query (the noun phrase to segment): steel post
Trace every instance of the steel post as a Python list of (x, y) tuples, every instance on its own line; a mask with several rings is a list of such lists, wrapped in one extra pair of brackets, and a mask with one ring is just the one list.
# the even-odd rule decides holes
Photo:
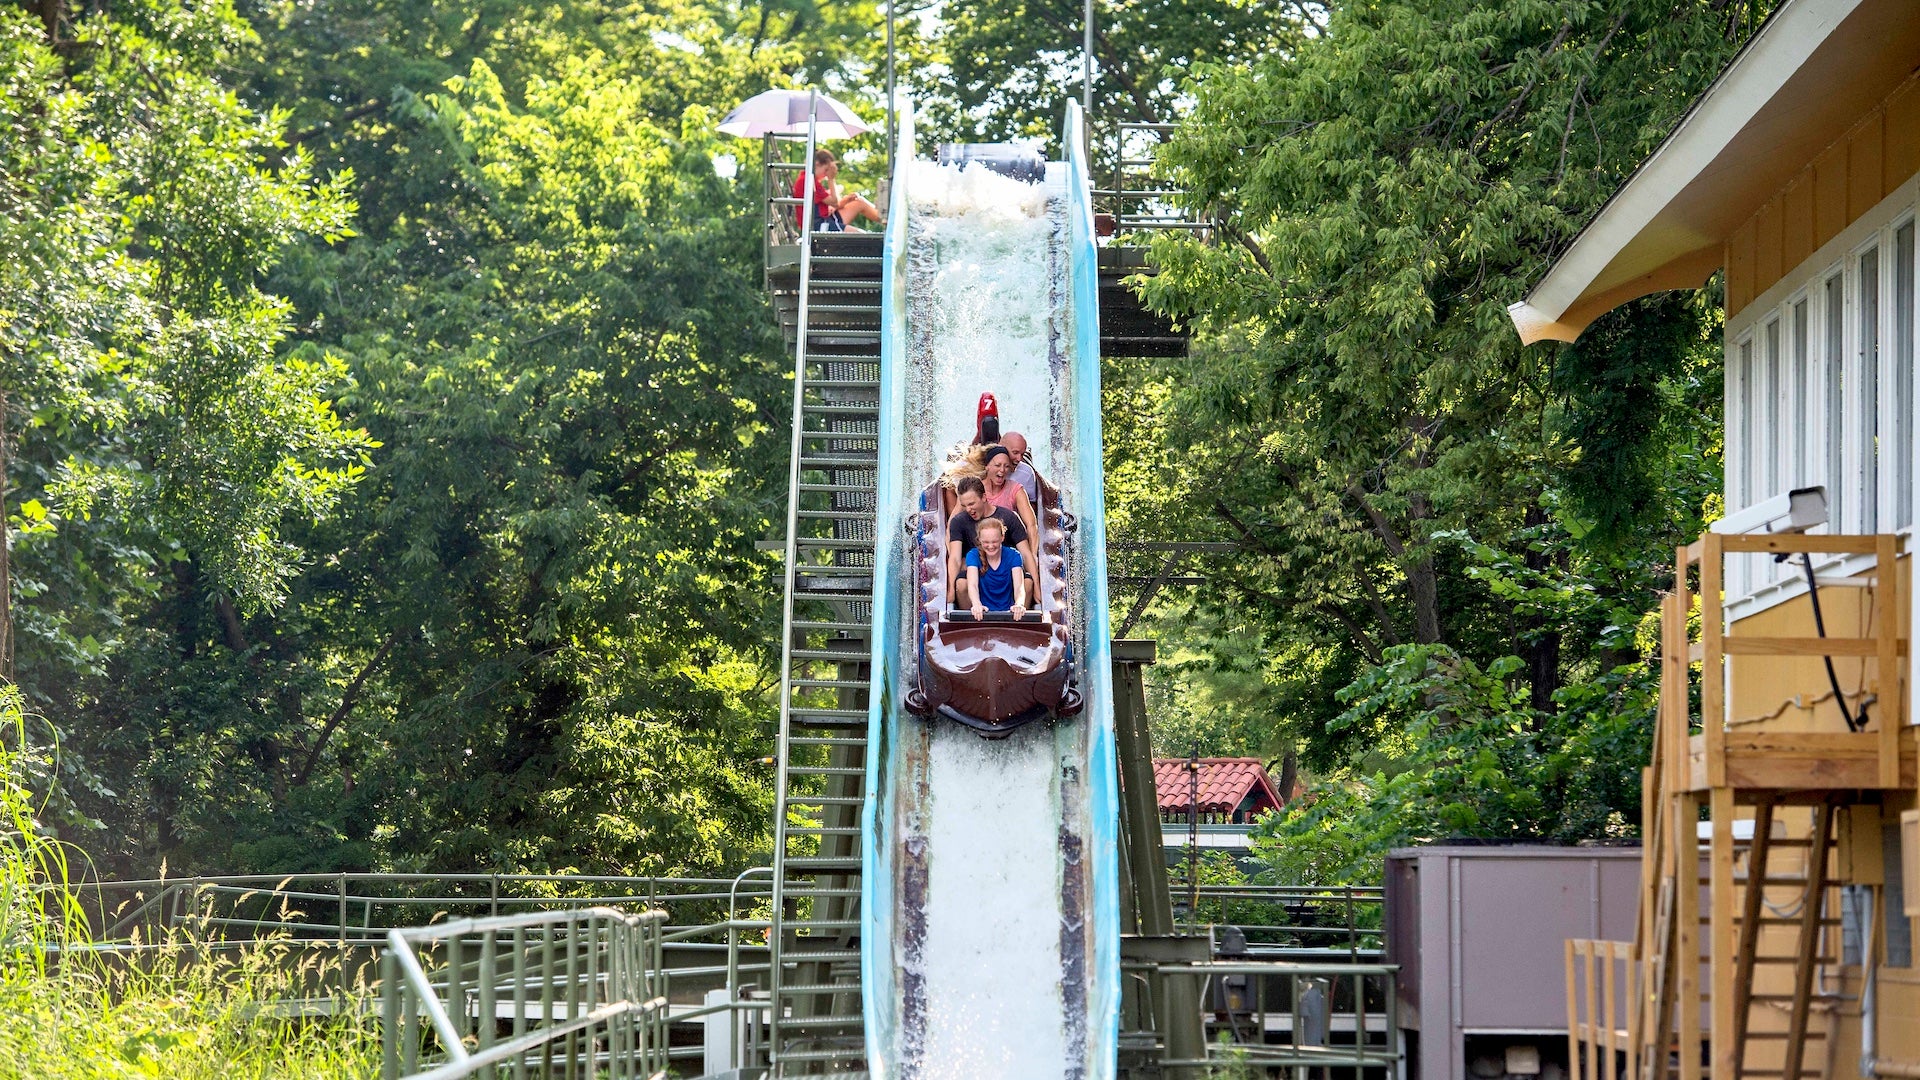
[[(1130, 850), (1130, 891), (1141, 935), (1164, 938), (1175, 933), (1164, 855), (1152, 761), (1152, 746), (1147, 720), (1142, 667), (1155, 661), (1155, 643), (1150, 640), (1115, 640), (1112, 647), (1115, 728), (1121, 778), (1123, 826)], [(1163, 978), (1155, 1000), (1167, 1058), (1188, 1061), (1204, 1058), (1206, 1052), (1204, 1024), (1199, 1008), (1198, 978), (1177, 973)], [(1169, 1067), (1167, 1077), (1176, 1080), (1200, 1075), (1192, 1066)]]

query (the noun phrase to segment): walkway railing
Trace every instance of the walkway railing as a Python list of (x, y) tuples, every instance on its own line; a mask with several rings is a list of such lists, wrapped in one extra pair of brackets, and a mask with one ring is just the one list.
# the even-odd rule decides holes
[(1633, 959), (1633, 942), (1568, 938), (1566, 942), (1566, 990), (1569, 1039), (1568, 1054), (1571, 1080), (1638, 1080), (1638, 1060), (1632, 1050), (1638, 1039), (1639, 964)]
[(381, 962), (382, 1080), (450, 1080), (473, 1076), (660, 1078), (668, 1071), (667, 1009), (662, 928), (667, 913), (658, 909), (635, 914), (596, 908), (459, 921), (389, 933)]
[[(1175, 1076), (1207, 1075), (1199, 1070), (1227, 1067), (1336, 1069), (1357, 1078), (1397, 1076), (1401, 1057), (1396, 965), (1213, 960), (1204, 962), (1123, 964), (1123, 972), (1143, 994), (1174, 979), (1196, 980), (1211, 1034), (1204, 1057), (1191, 1059), (1171, 1056), (1161, 1035), (1152, 1031), (1123, 1032), (1123, 1043)], [(1157, 1002), (1143, 1001), (1145, 1016), (1158, 1015)]]
[(1115, 235), (1152, 230), (1208, 230), (1214, 223), (1186, 204), (1185, 193), (1154, 174), (1157, 151), (1179, 125), (1167, 123), (1121, 122), (1115, 126), (1110, 187), (1092, 190), (1097, 212), (1112, 217)]
[(1378, 960), (1382, 954), (1383, 889), (1378, 886), (1333, 886), (1205, 885), (1193, 888), (1176, 881), (1172, 886), (1179, 922), (1192, 934), (1232, 926), (1242, 932), (1251, 958), (1355, 963)]

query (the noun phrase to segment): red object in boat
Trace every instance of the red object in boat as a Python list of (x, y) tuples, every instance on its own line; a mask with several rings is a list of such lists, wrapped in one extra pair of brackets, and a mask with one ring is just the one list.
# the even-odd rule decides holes
[[(987, 392), (980, 395), (976, 412), (976, 435), (974, 440), (976, 444), (995, 443), (999, 441), (998, 425), (999, 417), (996, 398), (993, 393)], [(995, 423), (995, 430), (990, 438), (986, 431), (986, 422), (990, 417)]]

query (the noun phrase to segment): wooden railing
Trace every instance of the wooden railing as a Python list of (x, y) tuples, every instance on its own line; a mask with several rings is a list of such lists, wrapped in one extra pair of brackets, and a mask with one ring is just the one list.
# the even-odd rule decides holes
[[(1749, 879), (1737, 877), (1733, 824), (1751, 809), (1757, 836), (1767, 835), (1776, 804), (1811, 803), (1808, 865), (1825, 871), (1833, 808), (1844, 794), (1913, 786), (1915, 746), (1906, 733), (1903, 675), (1907, 644), (1900, 636), (1899, 537), (1892, 535), (1709, 535), (1676, 550), (1675, 587), (1663, 602), (1661, 691), (1649, 767), (1643, 772), (1643, 872), (1636, 940), (1623, 958), (1618, 942), (1568, 943), (1571, 1045), (1585, 1052), (1586, 1071), (1576, 1053), (1574, 1076), (1613, 1078), (1613, 1047), (1623, 1035), (1631, 1080), (1693, 1080), (1734, 1075), (1742, 1069), (1752, 977), (1760, 897), (1746, 882), (1765, 879), (1766, 839), (1749, 849)], [(1723, 591), (1725, 557), (1744, 554), (1780, 557), (1862, 556), (1847, 567), (1865, 575), (1816, 581), (1820, 596), (1832, 585), (1865, 586), (1873, 590), (1865, 636), (1774, 636), (1728, 628)], [(1858, 730), (1817, 713), (1810, 724), (1737, 724), (1729, 717), (1729, 691), (1757, 668), (1729, 665), (1732, 657), (1848, 657), (1875, 661), (1875, 672), (1844, 699), (1838, 689), (1823, 697), (1864, 702), (1872, 684), (1873, 719)], [(1788, 1041), (1805, 1038), (1810, 945), (1819, 939), (1821, 906), (1813, 903), (1801, 919), (1793, 977), (1795, 1005)], [(1606, 980), (1624, 963), (1625, 1017), (1614, 1017)], [(1584, 1019), (1572, 1001), (1579, 964), (1587, 989)], [(1688, 624), (1696, 597), (1700, 608), (1697, 639)], [(1807, 888), (1824, 892), (1824, 872), (1813, 872)], [(1710, 1063), (1702, 1064), (1703, 1035), (1711, 1040)], [(1836, 710), (1857, 721), (1859, 715), (1840, 704)], [(1700, 665), (1695, 712), (1694, 664)]]
[[(1899, 587), (1896, 564), (1901, 538), (1894, 535), (1707, 535), (1676, 551), (1675, 587), (1663, 607), (1663, 670), (1658, 749), (1670, 766), (1663, 770), (1666, 793), (1727, 788), (1896, 788), (1902, 786), (1904, 694), (1899, 692), (1900, 659), (1907, 647), (1899, 635)], [(1872, 586), (1876, 590), (1871, 633), (1865, 637), (1728, 635), (1722, 589), (1725, 556), (1742, 552), (1783, 557), (1830, 554), (1874, 556)], [(1726, 661), (1732, 657), (1851, 657), (1875, 659), (1880, 685), (1874, 731), (1738, 731), (1728, 722)], [(1698, 566), (1699, 641), (1691, 641), (1687, 626), (1692, 602), (1689, 579), (1692, 567)], [(1700, 662), (1698, 737), (1693, 737), (1689, 663)], [(1775, 777), (1799, 783), (1771, 783)]]
[[(1566, 940), (1566, 990), (1569, 1039), (1568, 1052), (1570, 1080), (1639, 1080), (1638, 1055), (1640, 1009), (1636, 1009), (1641, 966), (1634, 956), (1634, 942), (1582, 939)], [(1626, 1054), (1624, 1070), (1620, 1066), (1619, 1055)]]

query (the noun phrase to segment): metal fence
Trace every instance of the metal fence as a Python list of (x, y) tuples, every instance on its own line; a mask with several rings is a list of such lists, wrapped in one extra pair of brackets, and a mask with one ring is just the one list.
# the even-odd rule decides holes
[[(382, 1009), (390, 1078), (403, 1075), (564, 1077), (571, 1058), (581, 1079), (621, 1067), (616, 1076), (653, 1076), (670, 1064), (686, 1075), (767, 1065), (770, 880), (763, 866), (729, 879), (545, 875), (344, 874), (220, 877), (93, 883), (84, 886), (103, 951), (139, 952), (182, 937), (201, 949), (242, 948), (266, 939), (286, 949), (341, 953), (338, 982), (307, 987), (308, 999)], [(1188, 979), (1210, 1034), (1209, 1063), (1278, 1068), (1287, 1063), (1365, 1070), (1398, 1051), (1398, 1025), (1392, 1010), (1394, 969), (1378, 963), (1379, 888), (1238, 886), (1176, 887), (1176, 899), (1196, 901), (1188, 927), (1207, 962), (1128, 964), (1123, 972), (1150, 1017), (1166, 980)], [(1197, 1066), (1170, 1053), (1155, 1022), (1144, 1022), (1123, 1032), (1123, 1044), (1157, 1067)], [(405, 972), (403, 955), (412, 955), (421, 973)], [(542, 1050), (511, 1046), (538, 1036)], [(644, 910), (645, 931), (627, 926)]]
[(1356, 963), (1377, 961), (1382, 957), (1383, 889), (1378, 886), (1331, 886), (1205, 885), (1194, 887), (1176, 881), (1173, 886), (1177, 922), (1190, 934), (1215, 934), (1217, 950), (1222, 932), (1229, 926), (1240, 933), (1247, 958)]
[(1205, 233), (1214, 223), (1190, 203), (1186, 192), (1168, 182), (1155, 168), (1159, 149), (1179, 125), (1169, 123), (1121, 122), (1113, 126), (1112, 169), (1109, 186), (1092, 191), (1097, 212), (1112, 215), (1114, 235), (1153, 230), (1185, 230)]
[(666, 1077), (668, 1068), (667, 1011), (661, 909), (629, 914), (609, 908), (593, 908), (465, 920), (389, 932), (381, 960), (380, 1003), (383, 1037), (382, 1079), (447, 1080), (478, 1076), (575, 1080), (606, 1075), (619, 1080)]

